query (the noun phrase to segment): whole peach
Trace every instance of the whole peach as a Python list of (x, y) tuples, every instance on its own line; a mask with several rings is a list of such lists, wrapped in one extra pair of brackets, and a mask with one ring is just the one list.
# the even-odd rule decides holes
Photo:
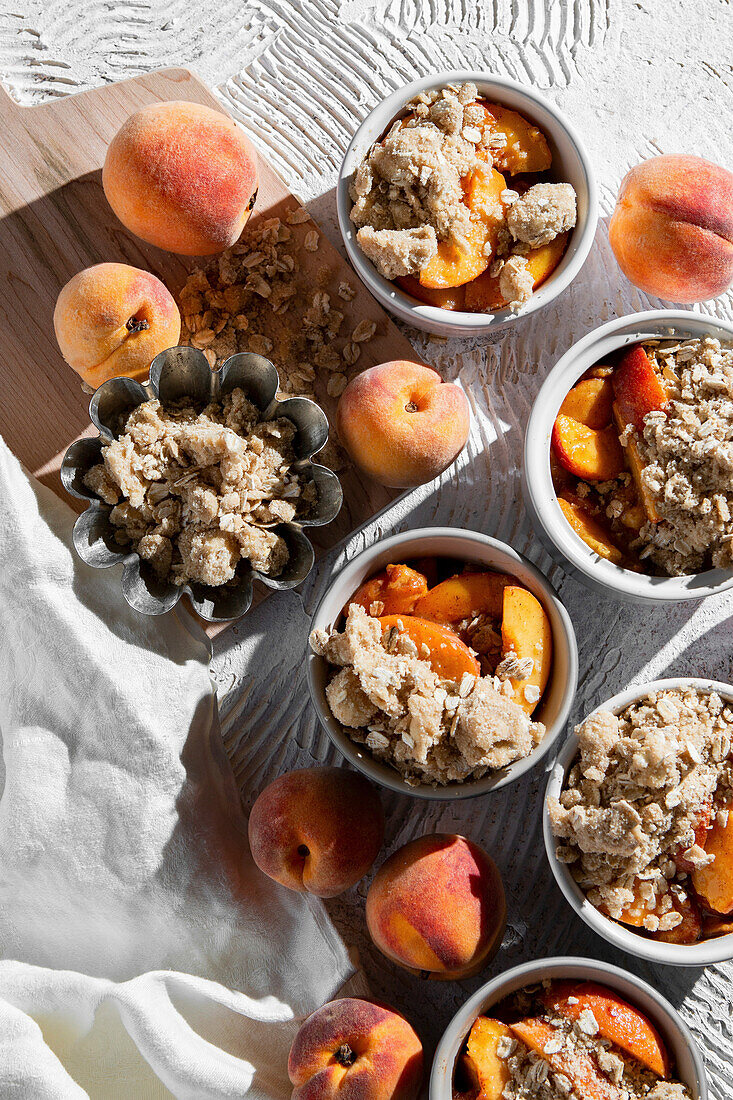
[(452, 463), (465, 446), (470, 428), (470, 415), (467, 399), (459, 387), (451, 383), (443, 383), (439, 373), (426, 366), (411, 361), (397, 360), (377, 365), (362, 372), (349, 383), (340, 398), (337, 413), (337, 429), (341, 441), (356, 464), (375, 481), (391, 487), (409, 487), (425, 483), (436, 477)]
[(407, 1020), (388, 1006), (356, 998), (345, 998), (325, 1004), (304, 1021), (291, 1047), (288, 1066), (289, 1076), (293, 1085), (292, 1100), (416, 1100), (421, 1085), (423, 1066), (422, 1044)]
[(107, 379), (119, 376), (135, 378), (146, 376), (152, 359), (162, 350), (178, 345), (181, 327), (180, 314), (174, 299), (163, 283), (151, 273), (120, 263), (101, 263), (79, 272), (62, 288), (56, 303), (53, 321), (56, 336), (63, 358), (93, 390)]
[(249, 820), (249, 840), (253, 857), (258, 867), (267, 875), (290, 889), (323, 897), (333, 897), (347, 890), (363, 877), (373, 864), (382, 844), (384, 832), (384, 815), (380, 799), (374, 787), (358, 773), (335, 767), (323, 767), (293, 771), (278, 778), (262, 791), (252, 808)]
[(733, 173), (700, 157), (689, 155), (662, 155), (648, 159), (629, 171), (622, 181), (609, 230), (611, 247), (624, 274), (636, 287), (661, 298), (685, 304), (711, 299), (723, 293), (733, 281)]
[(481, 847), (458, 835), (434, 834), (414, 840), (398, 850), (380, 867), (369, 889), (366, 905), (367, 926), (374, 943), (388, 958), (416, 974), (437, 979), (458, 980), (479, 973), (498, 950), (506, 923), (506, 902), (501, 878), (495, 863)]
[(227, 115), (200, 104), (178, 101), (150, 104), (129, 117), (109, 144), (103, 170), (103, 186), (108, 201), (121, 222), (138, 237), (165, 250), (186, 255), (208, 255), (222, 251), (236, 242), (251, 212), (258, 185), (257, 153), (241, 128)]

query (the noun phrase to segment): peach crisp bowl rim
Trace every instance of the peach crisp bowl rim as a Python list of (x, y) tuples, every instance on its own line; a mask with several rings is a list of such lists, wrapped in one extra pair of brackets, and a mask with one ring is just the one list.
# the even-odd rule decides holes
[[(348, 146), (339, 171), (336, 196), (339, 227), (350, 263), (365, 286), (384, 308), (400, 319), (422, 330), (439, 335), (460, 337), (486, 335), (527, 317), (551, 302), (573, 282), (585, 262), (594, 240), (598, 218), (598, 194), (590, 158), (576, 129), (550, 99), (536, 89), (483, 70), (452, 70), (436, 76), (423, 77), (400, 88), (378, 104), (361, 123)], [(569, 173), (578, 198), (578, 219), (560, 263), (516, 315), (507, 308), (484, 314), (448, 310), (418, 302), (394, 283), (381, 276), (356, 243), (356, 230), (350, 219), (351, 201), (348, 189), (356, 170), (371, 146), (400, 114), (408, 101), (420, 92), (468, 81), (476, 83), (481, 95), (493, 95), (496, 100), (511, 109), (523, 111), (542, 129), (558, 157), (573, 166)]]
[[(557, 756), (547, 784), (543, 806), (543, 834), (546, 854), (555, 879), (570, 907), (595, 933), (618, 948), (651, 962), (674, 966), (705, 966), (733, 959), (733, 934), (713, 938), (691, 945), (678, 945), (652, 940), (605, 916), (591, 904), (573, 877), (567, 865), (560, 862), (555, 851), (556, 843), (549, 817), (548, 802), (550, 797), (559, 798), (566, 777), (578, 754), (579, 745), (577, 733), (571, 732)], [(671, 677), (657, 680), (625, 689), (593, 708), (589, 715), (605, 709), (616, 714), (629, 705), (642, 699), (651, 692), (691, 687), (703, 692), (716, 692), (733, 705), (733, 685), (702, 677)]]
[(679, 1078), (692, 1092), (693, 1100), (708, 1100), (707, 1074), (702, 1056), (690, 1030), (672, 1004), (647, 982), (620, 967), (599, 960), (568, 956), (559, 956), (520, 964), (498, 975), (475, 992), (455, 1014), (438, 1044), (431, 1069), (429, 1099), (434, 1100), (452, 1100), (452, 1078), (456, 1059), (475, 1019), (506, 996), (526, 986), (548, 979), (572, 979), (594, 981), (607, 986), (648, 1015), (663, 1037), (676, 1065)]
[(527, 757), (490, 775), (434, 788), (426, 784), (410, 786), (395, 769), (374, 759), (366, 749), (353, 741), (331, 714), (325, 695), (328, 664), (308, 649), (307, 668), (309, 692), (320, 723), (335, 746), (351, 765), (379, 785), (401, 794), (429, 800), (455, 800), (488, 794), (517, 780), (546, 757), (564, 732), (575, 695), (578, 673), (578, 653), (574, 627), (567, 611), (547, 578), (521, 554), (507, 544), (479, 532), (463, 529), (435, 527), (401, 533), (379, 541), (362, 551), (332, 578), (313, 616), (310, 629), (331, 628), (338, 619), (341, 610), (363, 581), (390, 563), (397, 563), (400, 559), (436, 555), (481, 564), (493, 570), (510, 572), (541, 601), (551, 620), (554, 652), (551, 675), (537, 717), (546, 723), (547, 731), (540, 745)]
[(525, 432), (522, 478), (523, 496), (536, 532), (548, 553), (566, 570), (593, 590), (631, 602), (655, 604), (695, 599), (722, 592), (733, 587), (733, 570), (714, 569), (679, 577), (659, 577), (636, 573), (602, 559), (590, 549), (570, 527), (559, 506), (550, 471), (550, 448), (553, 423), (566, 394), (588, 368), (610, 353), (646, 339), (695, 338), (710, 335), (733, 342), (733, 322), (687, 310), (651, 310), (617, 318), (594, 329), (570, 347), (548, 374), (534, 401)]

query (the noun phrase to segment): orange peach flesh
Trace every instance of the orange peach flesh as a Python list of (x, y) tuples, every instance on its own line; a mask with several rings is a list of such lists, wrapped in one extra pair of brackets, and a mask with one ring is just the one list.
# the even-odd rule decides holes
[(418, 651), (430, 664), (434, 672), (443, 679), (460, 681), (464, 673), (480, 677), (480, 665), (469, 649), (450, 628), (417, 617), (406, 615), (392, 615), (379, 617), (384, 632), (393, 627), (410, 637), (417, 647)]
[(506, 586), (513, 583), (514, 578), (505, 573), (484, 572), (460, 574), (450, 578), (433, 587), (414, 607), (414, 613), (422, 618), (446, 624), (458, 622), (481, 614), (485, 614), (497, 619), (501, 618), (503, 603), (503, 593)]
[(569, 417), (592, 429), (603, 429), (611, 423), (613, 412), (612, 408), (614, 397), (613, 386), (609, 378), (588, 378), (580, 381), (569, 391), (560, 407), (560, 412)]
[(617, 430), (613, 425), (597, 430), (588, 427), (562, 413), (558, 413), (552, 430), (552, 447), (561, 465), (575, 476), (585, 480), (609, 480), (618, 477), (625, 469), (624, 453), (619, 440)]
[(660, 1034), (644, 1014), (606, 987), (592, 982), (561, 981), (553, 984), (550, 990), (541, 997), (543, 1004), (554, 1013), (573, 1021), (577, 1020), (586, 1009), (592, 1012), (598, 1026), (600, 1036), (627, 1053), (660, 1077), (666, 1078), (669, 1074), (670, 1066), (669, 1056)]
[(470, 413), (465, 395), (455, 384), (443, 383), (437, 372), (421, 364), (399, 360), (378, 365), (362, 372), (351, 381), (340, 398), (337, 414), (337, 428), (340, 440), (354, 461), (368, 476), (385, 485), (399, 487), (419, 485), (431, 480), (448, 467), (463, 449), (467, 440), (470, 426)]
[(498, 948), (506, 921), (506, 904), (500, 875), (493, 861), (481, 848), (463, 838), (444, 833), (412, 841), (393, 854), (377, 872), (367, 896), (366, 916), (370, 934), (375, 944), (388, 958), (409, 970), (440, 979), (458, 979), (480, 972)]
[(487, 1017), (479, 1016), (475, 1021), (469, 1034), (464, 1064), (469, 1076), (479, 1093), (480, 1100), (502, 1100), (502, 1094), (511, 1077), (506, 1059), (499, 1058), (498, 1045), (501, 1039), (512, 1039), (513, 1034), (510, 1028), (502, 1022)]
[(106, 379), (119, 376), (138, 378), (146, 376), (152, 359), (161, 351), (178, 343), (181, 325), (180, 315), (174, 299), (162, 282), (149, 272), (119, 263), (101, 263), (77, 273), (61, 290), (54, 311), (54, 330), (63, 357), (91, 388), (96, 388)]
[(723, 293), (733, 280), (733, 173), (698, 156), (665, 155), (652, 158), (631, 169), (622, 182), (609, 229), (611, 247), (624, 274), (640, 289), (668, 300), (688, 304), (713, 298)]
[(733, 912), (733, 808), (731, 806), (727, 821), (724, 825), (716, 818), (707, 834), (704, 847), (706, 852), (715, 857), (714, 862), (704, 867), (695, 868), (691, 876), (692, 885), (705, 906), (720, 916), (730, 916)]
[(620, 565), (623, 561), (623, 552), (612, 543), (604, 527), (588, 514), (576, 503), (563, 495), (558, 495), (558, 504), (566, 520), (575, 532), (590, 549), (601, 557)]
[(428, 591), (427, 579), (424, 575), (403, 564), (389, 564), (383, 572), (365, 581), (350, 600), (344, 609), (344, 613), (348, 613), (348, 608), (353, 604), (359, 604), (369, 615), (371, 607), (375, 604), (381, 604), (380, 615), (408, 614), (412, 612), (416, 604)]
[(575, 1091), (585, 1100), (621, 1100), (620, 1090), (601, 1074), (596, 1065), (589, 1055), (580, 1050), (571, 1058), (562, 1050), (555, 1053), (547, 1053), (546, 1048), (557, 1035), (557, 1029), (539, 1018), (530, 1018), (511, 1025), (512, 1031), (530, 1050), (547, 1061), (553, 1071), (564, 1075), (570, 1080)]
[[(552, 662), (553, 646), (552, 629), (548, 616), (537, 598), (525, 588), (513, 585), (505, 588), (503, 594), (503, 607), (501, 627), (503, 657), (511, 653), (521, 660), (529, 658), (534, 662), (529, 676), (522, 680), (510, 679), (514, 690), (514, 702), (531, 715), (541, 700), (548, 680)], [(538, 688), (540, 698), (531, 701), (526, 698), (525, 687)]]
[(110, 144), (103, 169), (103, 186), (109, 203), (121, 222), (134, 234), (155, 246), (184, 255), (210, 255), (235, 244), (250, 214), (253, 197), (258, 187), (257, 156), (243, 130), (227, 115), (194, 102), (174, 101), (148, 105), (127, 119)]

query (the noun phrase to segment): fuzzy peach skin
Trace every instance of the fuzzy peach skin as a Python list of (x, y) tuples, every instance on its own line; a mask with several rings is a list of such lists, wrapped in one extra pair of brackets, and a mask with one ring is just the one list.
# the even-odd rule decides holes
[(432, 834), (412, 841), (393, 854), (377, 872), (367, 895), (366, 912), (368, 929), (375, 944), (388, 958), (416, 974), (436, 979), (457, 980), (474, 975), (484, 968), (499, 948), (506, 922), (506, 905), (502, 881), (495, 863), (483, 849), (463, 837), (451, 834)]
[(63, 358), (93, 390), (109, 378), (123, 376), (139, 378), (147, 375), (151, 361), (160, 351), (178, 345), (181, 327), (180, 313), (174, 299), (163, 283), (151, 273), (120, 263), (100, 263), (78, 273), (61, 289), (54, 311), (54, 330)]
[(291, 1100), (417, 1100), (423, 1073), (423, 1050), (419, 1038), (403, 1016), (386, 1005), (357, 998), (344, 998), (327, 1003), (306, 1019), (296, 1036), (290, 1051), (288, 1070), (293, 1089)]
[(622, 182), (609, 230), (611, 247), (622, 270), (629, 280), (642, 290), (666, 300), (687, 304), (714, 298), (723, 293), (733, 281), (733, 173), (700, 157), (688, 155), (663, 155), (650, 158), (629, 171)]
[(183, 100), (150, 104), (129, 117), (109, 144), (103, 170), (103, 188), (112, 209), (127, 229), (147, 242), (174, 253), (199, 256), (218, 253), (236, 242), (249, 216), (258, 186), (257, 155), (250, 141), (232, 118), (208, 107)]
[(262, 791), (251, 810), (249, 821), (249, 838), (252, 855), (258, 867), (267, 875), (290, 889), (332, 898), (350, 888), (370, 869), (381, 847), (384, 833), (384, 815), (380, 799), (374, 787), (360, 774), (336, 767), (321, 767), (293, 771), (278, 778)]
[(443, 383), (440, 375), (429, 367), (411, 361), (397, 360), (377, 365), (356, 376), (345, 389), (340, 399), (337, 412), (337, 428), (340, 439), (353, 460), (365, 473), (379, 483), (392, 487), (410, 487), (425, 483), (436, 477), (454, 461), (466, 444), (470, 426), (470, 414), (467, 400), (461, 389), (452, 383)]

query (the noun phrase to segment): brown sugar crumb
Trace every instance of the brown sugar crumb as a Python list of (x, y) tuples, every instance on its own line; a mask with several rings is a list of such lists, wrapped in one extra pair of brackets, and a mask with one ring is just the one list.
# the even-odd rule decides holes
[(247, 560), (258, 572), (277, 577), (289, 560), (287, 546), (275, 527), (306, 513), (314, 492), (293, 470), (295, 425), (283, 418), (263, 422), (257, 409), (238, 388), (230, 393), (202, 409), (186, 399), (166, 408), (156, 398), (141, 404), (128, 415), (121, 436), (102, 448), (103, 462), (86, 473), (85, 485), (113, 506), (109, 516), (120, 544), (137, 551), (159, 578), (181, 585), (191, 581), (217, 586), (232, 580), (240, 561)]
[(682, 919), (671, 911), (670, 883), (677, 871), (672, 855), (682, 850), (690, 862), (701, 867), (712, 860), (693, 844), (701, 808), (711, 802), (728, 803), (733, 785), (733, 768), (729, 756), (733, 735), (733, 710), (715, 692), (675, 689), (651, 694), (617, 715), (599, 710), (578, 727), (579, 757), (571, 769), (559, 799), (551, 799), (548, 806), (559, 859), (567, 864), (591, 903), (616, 920), (641, 897), (651, 912), (649, 931), (670, 930)]
[(633, 431), (643, 463), (642, 480), (654, 500), (660, 518), (658, 523), (644, 523), (636, 547), (641, 557), (648, 557), (668, 575), (683, 575), (709, 568), (733, 569), (733, 344), (722, 345), (716, 338), (710, 337), (644, 347), (656, 359), (670, 401), (667, 411), (647, 413), (642, 436)]
[(384, 634), (379, 619), (371, 618), (360, 605), (351, 604), (344, 631), (313, 631), (310, 640), (312, 650), (341, 671), (334, 672), (325, 692), (333, 714), (354, 741), (365, 746), (374, 757), (391, 765), (410, 783), (440, 785), (470, 777), (477, 777), (527, 756), (543, 738), (546, 727), (534, 721), (511, 699), (512, 684), (491, 675), (477, 679), (466, 673), (460, 683), (441, 679), (405, 632), (396, 627)]
[[(278, 369), (282, 395), (301, 395), (326, 404), (338, 384), (329, 386), (329, 371), (352, 375), (360, 353), (350, 335), (360, 320), (348, 307), (358, 297), (355, 288), (324, 264), (313, 276), (313, 252), (318, 253), (320, 237), (304, 207), (294, 207), (282, 217), (252, 218), (236, 245), (189, 275), (178, 296), (182, 317), (181, 343), (202, 349), (212, 369), (236, 352), (252, 352), (272, 358)], [(346, 456), (332, 441), (318, 460), (337, 469), (344, 466)]]

